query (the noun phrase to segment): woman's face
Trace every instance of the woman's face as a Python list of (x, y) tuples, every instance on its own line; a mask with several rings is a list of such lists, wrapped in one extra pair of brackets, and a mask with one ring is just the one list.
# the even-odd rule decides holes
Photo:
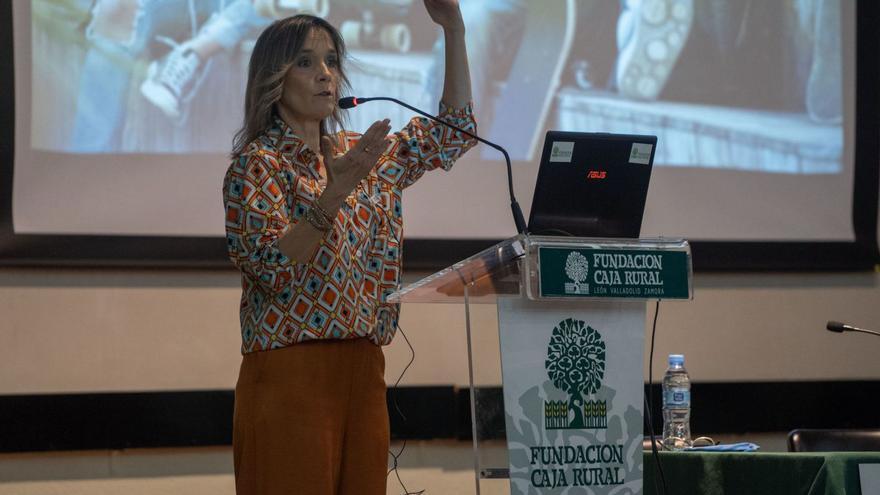
[(323, 29), (313, 28), (284, 78), (281, 98), (279, 104), (282, 117), (290, 117), (301, 125), (307, 121), (320, 121), (331, 115), (336, 106), (339, 75), (338, 55), (330, 35)]

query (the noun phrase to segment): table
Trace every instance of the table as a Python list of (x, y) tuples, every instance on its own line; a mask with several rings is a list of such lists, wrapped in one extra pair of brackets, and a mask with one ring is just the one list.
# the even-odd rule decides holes
[[(731, 452), (660, 452), (659, 456), (665, 476), (669, 495), (699, 494), (704, 495), (764, 495), (878, 495), (874, 494), (861, 494), (859, 475), (859, 463), (880, 464), (880, 452), (785, 453)], [(644, 495), (660, 495), (663, 487), (655, 487), (656, 463), (650, 452), (644, 452)]]

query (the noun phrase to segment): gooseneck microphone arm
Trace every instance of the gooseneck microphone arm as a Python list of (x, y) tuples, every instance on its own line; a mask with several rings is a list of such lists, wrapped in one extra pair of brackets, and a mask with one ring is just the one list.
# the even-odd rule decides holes
[(880, 336), (880, 332), (860, 328), (839, 322), (835, 321), (827, 321), (826, 329), (833, 332), (842, 333), (845, 331), (849, 331), (865, 333), (873, 335)]
[(440, 123), (477, 140), (501, 152), (505, 159), (507, 168), (508, 186), (512, 212), (516, 228), (519, 234), (523, 234), (527, 233), (527, 227), (520, 206), (515, 198), (513, 186), (511, 162), (507, 151), (502, 147), (461, 128), (442, 120), (408, 104), (394, 98), (386, 97), (346, 97), (340, 99), (338, 103), (339, 107), (345, 109), (349, 109), (366, 102), (371, 101), (388, 101), (393, 102), (430, 119), (436, 122)]

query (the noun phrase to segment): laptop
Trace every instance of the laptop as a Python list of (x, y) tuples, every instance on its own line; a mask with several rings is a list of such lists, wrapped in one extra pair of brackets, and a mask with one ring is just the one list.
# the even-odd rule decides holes
[(568, 235), (580, 237), (620, 238), (635, 238), (639, 237), (657, 140), (656, 136), (547, 131), (528, 223), (528, 231), (534, 235)]

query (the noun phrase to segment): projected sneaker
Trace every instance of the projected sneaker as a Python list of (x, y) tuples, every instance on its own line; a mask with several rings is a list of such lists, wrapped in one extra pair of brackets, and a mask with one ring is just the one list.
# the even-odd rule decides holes
[(627, 0), (618, 21), (617, 29), (618, 55), (615, 74), (616, 83), (620, 94), (627, 97), (645, 100), (655, 100), (662, 90), (689, 34), (693, 19), (693, 0)]
[(176, 121), (185, 120), (186, 108), (187, 104), (194, 95), (200, 84), (206, 68), (195, 52), (185, 45), (176, 45), (169, 54), (162, 59), (151, 62), (148, 71), (147, 77), (141, 85), (140, 90), (143, 96), (170, 118)]

